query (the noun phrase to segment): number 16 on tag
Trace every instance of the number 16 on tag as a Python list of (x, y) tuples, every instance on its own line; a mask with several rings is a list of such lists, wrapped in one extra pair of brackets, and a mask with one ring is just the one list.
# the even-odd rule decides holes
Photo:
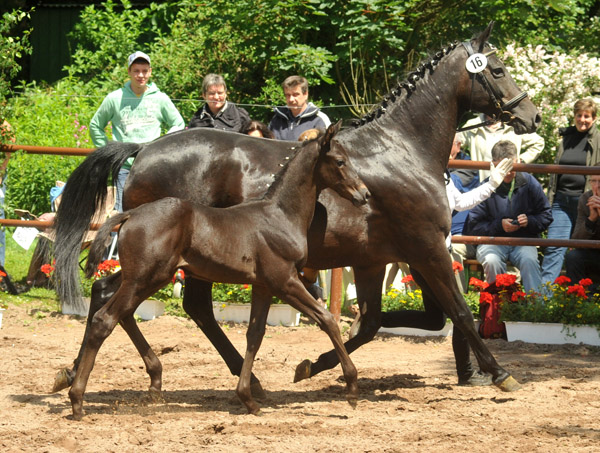
[(471, 73), (475, 74), (480, 72), (484, 70), (487, 66), (487, 57), (483, 54), (477, 53), (470, 56), (466, 61), (466, 69)]

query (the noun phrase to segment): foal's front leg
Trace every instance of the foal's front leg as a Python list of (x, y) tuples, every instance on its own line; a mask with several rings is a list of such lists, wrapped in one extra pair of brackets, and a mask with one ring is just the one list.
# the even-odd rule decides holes
[(241, 401), (247, 408), (249, 413), (256, 415), (260, 412), (260, 408), (256, 403), (252, 397), (252, 389), (250, 384), (254, 360), (264, 337), (266, 323), (271, 301), (271, 293), (264, 287), (253, 285), (252, 292), (252, 301), (251, 310), (247, 334), (247, 347), (245, 356), (240, 375), (236, 392)]
[[(285, 286), (284, 292), (279, 297), (315, 321), (324, 332), (330, 337), (342, 368), (347, 385), (347, 399), (352, 407), (356, 407), (358, 396), (357, 371), (353, 363), (350, 358), (342, 340), (339, 328), (332, 314), (327, 310), (319, 305), (302, 284), (297, 276), (291, 276)], [(303, 365), (306, 362), (310, 365), (310, 361), (306, 361), (298, 366), (296, 373)], [(296, 375), (295, 382), (298, 380)]]

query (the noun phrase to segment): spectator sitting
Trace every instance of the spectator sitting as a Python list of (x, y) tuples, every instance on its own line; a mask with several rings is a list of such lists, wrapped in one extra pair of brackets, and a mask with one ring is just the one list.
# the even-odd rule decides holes
[[(451, 182), (460, 193), (466, 193), (480, 185), (479, 172), (476, 170), (453, 168), (449, 170)], [(455, 203), (451, 202), (452, 211), (451, 236), (462, 235), (470, 209), (460, 210), (456, 210), (452, 207)], [(463, 265), (464, 260), (470, 258), (475, 258), (475, 247), (471, 244), (452, 244), (452, 255), (453, 259)], [(464, 153), (461, 149), (462, 143), (459, 135), (455, 135), (450, 154), (449, 160), (471, 160), (468, 154)], [(460, 271), (457, 275), (457, 281), (459, 288), (464, 293), (467, 287), (464, 271)], [(451, 190), (448, 184), (447, 189)]]
[(222, 130), (241, 132), (247, 128), (251, 120), (246, 110), (227, 101), (227, 88), (225, 80), (221, 75), (215, 74), (209, 74), (204, 77), (202, 88), (202, 93), (205, 103), (201, 108), (197, 110), (191, 119), (188, 126), (189, 128), (198, 127), (210, 127)]
[(308, 82), (304, 77), (298, 76), (290, 76), (283, 81), (282, 86), (286, 99), (287, 107), (278, 107), (274, 109), (274, 115), (269, 125), (269, 129), (273, 131), (276, 139), (281, 140), (296, 141), (304, 131), (315, 128), (326, 130), (331, 123), (327, 115), (322, 112), (314, 105), (308, 101)]
[[(531, 163), (536, 159), (543, 150), (545, 142), (543, 138), (536, 133), (517, 135), (512, 127), (501, 122), (497, 122), (489, 125), (461, 132), (457, 136), (470, 152), (471, 159), (477, 161), (488, 161), (492, 160), (491, 149), (498, 141), (505, 140), (511, 141), (516, 146), (517, 152), (516, 156), (518, 162)], [(467, 122), (464, 127), (467, 127), (491, 119), (490, 117), (481, 113), (478, 117)], [(488, 170), (479, 170), (480, 181), (489, 176)]]
[[(555, 164), (589, 166), (600, 159), (600, 132), (596, 124), (597, 107), (594, 101), (588, 98), (578, 100), (574, 105), (574, 125), (560, 131), (563, 138), (559, 146), (555, 160)], [(578, 200), (584, 191), (590, 190), (590, 180), (583, 175), (567, 174), (553, 174), (550, 179), (548, 196), (552, 209), (553, 221), (549, 227), (547, 238), (552, 239), (569, 239), (573, 232), (578, 213)], [(545, 247), (542, 265), (542, 284), (552, 284), (561, 272), (567, 247)]]
[[(590, 180), (591, 190), (586, 192), (579, 198), (578, 207), (578, 213), (572, 239), (596, 240), (600, 240), (600, 175), (591, 175)], [(600, 267), (600, 249), (594, 249), (576, 248), (567, 253), (566, 258), (566, 274), (574, 284), (587, 277), (592, 277), (593, 283), (589, 288), (592, 295), (599, 291)], [(600, 168), (600, 161), (593, 165)]]
[[(552, 220), (551, 209), (548, 201), (539, 182), (530, 174), (511, 171), (490, 198), (471, 210), (467, 222), (467, 230), (470, 234), (484, 236), (525, 237), (536, 237), (549, 226)], [(481, 262), (488, 282), (494, 282), (498, 274), (505, 273), (508, 259), (520, 270), (523, 286), (526, 291), (539, 290), (541, 282), (541, 273), (538, 257), (537, 248), (533, 246), (517, 246), (482, 244), (477, 247), (476, 255), (479, 262)], [(503, 159), (508, 157), (517, 162), (517, 149), (513, 142), (503, 140), (495, 144), (492, 149), (492, 160), (495, 165)]]
[(268, 129), (268, 126), (260, 121), (252, 120), (248, 124), (242, 131), (242, 133), (252, 136), (273, 139), (274, 137), (272, 131)]

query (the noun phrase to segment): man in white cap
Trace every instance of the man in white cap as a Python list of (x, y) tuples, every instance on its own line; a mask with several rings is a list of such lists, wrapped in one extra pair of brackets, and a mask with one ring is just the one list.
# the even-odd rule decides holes
[[(95, 114), (91, 121), (89, 129), (92, 140), (96, 147), (104, 146), (109, 141), (104, 129), (111, 122), (113, 139), (122, 142), (145, 143), (158, 138), (161, 134), (161, 125), (165, 125), (168, 133), (184, 129), (185, 125), (184, 120), (168, 96), (159, 90), (155, 84), (149, 82), (152, 72), (149, 56), (143, 52), (138, 51), (128, 56), (128, 72), (130, 79), (123, 87), (108, 94)], [(122, 194), (125, 181), (134, 159), (130, 158), (120, 170), (118, 180), (116, 184), (116, 198), (115, 209), (122, 212)]]

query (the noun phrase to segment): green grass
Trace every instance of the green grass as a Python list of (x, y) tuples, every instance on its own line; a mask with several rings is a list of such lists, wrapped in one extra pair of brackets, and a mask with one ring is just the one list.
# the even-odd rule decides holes
[[(28, 271), (33, 252), (37, 243), (37, 238), (32, 244), (28, 250), (24, 249), (15, 242), (12, 238), (13, 227), (6, 230), (6, 251), (5, 268), (13, 282), (19, 282), (24, 284)], [(57, 310), (61, 307), (56, 294), (53, 290), (42, 288), (33, 288), (29, 291), (18, 295), (11, 295), (7, 293), (2, 293), (2, 301), (8, 304), (13, 304), (17, 305), (28, 304), (34, 305), (41, 310)]]

